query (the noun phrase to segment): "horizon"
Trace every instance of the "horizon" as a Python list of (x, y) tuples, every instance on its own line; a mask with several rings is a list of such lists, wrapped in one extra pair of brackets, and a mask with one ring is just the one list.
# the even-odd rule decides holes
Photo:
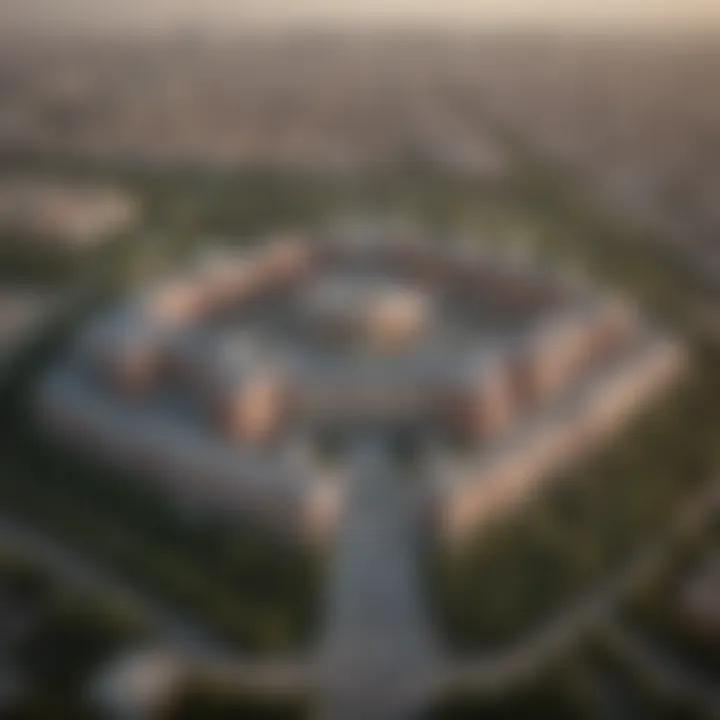
[(54, 34), (96, 32), (173, 32), (191, 29), (199, 32), (276, 31), (340, 31), (427, 30), (472, 32), (513, 30), (546, 31), (715, 31), (720, 29), (720, 6), (711, 0), (693, 0), (679, 5), (673, 0), (638, 0), (631, 4), (618, 0), (608, 0), (600, 6), (590, 0), (506, 0), (502, 5), (490, 6), (467, 0), (445, 0), (442, 4), (429, 0), (416, 0), (412, 8), (400, 0), (366, 3), (355, 0), (308, 0), (300, 5), (289, 0), (245, 0), (240, 7), (227, 0), (160, 0), (143, 3), (139, 0), (127, 0), (121, 4), (108, 0), (4, 0), (3, 24), (7, 29)]

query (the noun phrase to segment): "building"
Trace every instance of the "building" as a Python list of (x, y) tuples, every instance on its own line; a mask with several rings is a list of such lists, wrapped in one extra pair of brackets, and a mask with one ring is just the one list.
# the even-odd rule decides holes
[[(559, 278), (493, 252), (443, 252), (427, 243), (388, 238), (362, 244), (356, 236), (314, 243), (297, 237), (274, 238), (249, 250), (217, 249), (93, 321), (81, 331), (71, 351), (52, 369), (38, 396), (38, 408), (45, 425), (64, 439), (158, 483), (176, 503), (215, 512), (245, 514), (279, 532), (314, 538), (331, 536), (339, 516), (350, 468), (329, 474), (322, 464), (327, 434), (349, 443), (368, 432), (417, 438), (421, 453), (429, 438), (435, 454), (465, 452), (452, 458), (453, 473), (425, 480), (440, 528), (448, 541), (459, 542), (475, 525), (532, 495), (549, 473), (587, 453), (678, 375), (685, 359), (681, 348), (648, 326), (629, 304), (582, 290), (570, 291)], [(297, 453), (297, 437), (302, 437), (306, 452)]]

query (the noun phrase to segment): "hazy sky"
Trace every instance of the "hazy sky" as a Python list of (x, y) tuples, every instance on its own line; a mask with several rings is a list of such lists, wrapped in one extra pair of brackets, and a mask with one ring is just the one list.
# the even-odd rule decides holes
[(163, 27), (196, 23), (214, 26), (230, 23), (283, 25), (299, 23), (308, 24), (433, 24), (486, 25), (516, 23), (526, 24), (643, 25), (689, 24), (702, 26), (710, 22), (720, 24), (720, 0), (366, 0), (0, 0), (0, 26), (3, 20), (35, 26), (60, 27), (108, 25)]

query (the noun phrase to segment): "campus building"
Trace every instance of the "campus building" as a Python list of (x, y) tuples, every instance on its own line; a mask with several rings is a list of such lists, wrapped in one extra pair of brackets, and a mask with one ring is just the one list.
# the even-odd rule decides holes
[[(669, 383), (683, 365), (682, 349), (649, 325), (627, 301), (572, 286), (563, 279), (502, 254), (459, 247), (445, 248), (405, 236), (374, 241), (325, 233), (315, 238), (282, 237), (245, 249), (212, 249), (173, 276), (164, 277), (82, 328), (68, 354), (48, 373), (37, 402), (43, 421), (66, 440), (127, 467), (149, 481), (156, 481), (178, 501), (214, 511), (243, 513), (271, 527), (312, 537), (330, 535), (342, 508), (348, 469), (342, 465), (343, 451), (361, 434), (416, 437), (419, 451), (446, 454), (455, 470), (448, 476), (423, 477), (436, 520), (444, 536), (457, 542), (479, 522), (530, 495), (550, 472), (584, 454), (614, 430), (628, 414)], [(327, 458), (326, 438), (335, 437), (341, 458)]]

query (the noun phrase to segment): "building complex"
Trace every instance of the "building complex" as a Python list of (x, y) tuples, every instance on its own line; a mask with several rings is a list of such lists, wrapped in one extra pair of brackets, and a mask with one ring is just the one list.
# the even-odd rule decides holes
[(172, 276), (167, 276), (82, 326), (71, 347), (47, 373), (37, 399), (42, 422), (65, 440), (155, 483), (177, 501), (195, 510), (238, 513), (277, 530), (313, 537), (331, 536), (343, 508), (346, 488), (345, 448), (361, 435), (378, 434), (421, 461), (400, 466), (411, 482), (416, 474), (432, 517), (447, 540), (457, 542), (479, 523), (530, 496), (548, 474), (597, 446), (626, 416), (671, 382), (685, 362), (682, 348), (649, 324), (628, 301), (600, 293), (523, 259), (458, 243), (446, 246), (405, 236), (361, 236), (349, 232), (324, 231), (311, 238), (282, 237), (245, 249), (215, 247)]

